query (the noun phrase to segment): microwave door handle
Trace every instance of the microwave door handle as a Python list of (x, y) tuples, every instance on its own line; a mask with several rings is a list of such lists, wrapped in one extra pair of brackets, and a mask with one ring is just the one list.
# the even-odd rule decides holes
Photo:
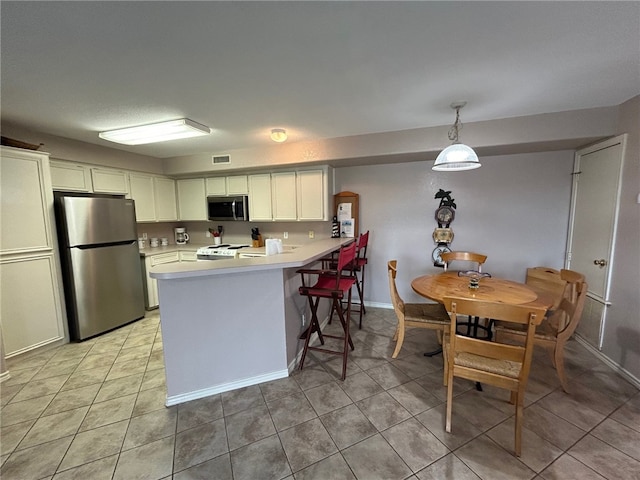
[(232, 208), (234, 222), (236, 219), (237, 221), (236, 212), (235, 206), (236, 202), (234, 199), (232, 202)]

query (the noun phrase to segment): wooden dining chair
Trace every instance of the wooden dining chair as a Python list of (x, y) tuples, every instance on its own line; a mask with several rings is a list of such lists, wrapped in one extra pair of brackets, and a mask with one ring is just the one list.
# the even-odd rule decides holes
[[(398, 293), (395, 280), (397, 273), (397, 260), (390, 260), (388, 263), (388, 275), (391, 299), (398, 322), (395, 334), (393, 338), (396, 342), (396, 346), (391, 358), (397, 358), (403, 344), (406, 328), (411, 327), (431, 329), (436, 331), (439, 343), (442, 343), (442, 339), (443, 333), (449, 328), (449, 316), (443, 305), (438, 303), (405, 303)], [(441, 352), (441, 348), (425, 354), (427, 356), (432, 356)]]
[(557, 309), (566, 292), (567, 286), (567, 281), (562, 278), (559, 270), (548, 267), (539, 266), (533, 267), (527, 269), (525, 284), (539, 294), (545, 294), (553, 304), (550, 310), (553, 311)]
[[(564, 349), (567, 342), (572, 336), (580, 321), (584, 307), (588, 285), (584, 281), (575, 285), (576, 296), (574, 303), (567, 298), (562, 298), (559, 306), (552, 314), (543, 320), (536, 330), (533, 343), (549, 350), (552, 362), (564, 391), (570, 393), (564, 367)], [(520, 326), (502, 322), (497, 322), (494, 326), (496, 341), (504, 341), (509, 340), (519, 342), (523, 341), (526, 333)]]
[[(458, 377), (492, 385), (511, 391), (511, 403), (515, 404), (516, 411), (515, 428), (515, 452), (518, 457), (521, 453), (521, 438), (525, 390), (529, 374), (533, 349), (533, 342), (536, 327), (544, 317), (545, 308), (526, 306), (451, 297), (444, 297), (444, 306), (449, 311), (450, 319), (449, 333), (444, 337), (443, 348), (445, 360), (444, 383), (447, 388), (446, 431), (451, 433), (451, 422), (453, 403), (453, 378)], [(504, 344), (460, 335), (456, 332), (457, 315), (477, 316), (512, 322), (523, 326), (526, 332), (524, 346)]]
[(441, 254), (441, 258), (444, 264), (444, 270), (447, 271), (449, 267), (449, 263), (453, 261), (458, 261), (471, 262), (476, 264), (476, 270), (481, 273), (482, 264), (484, 264), (488, 256), (479, 253), (462, 251), (453, 251), (451, 252), (446, 252)]

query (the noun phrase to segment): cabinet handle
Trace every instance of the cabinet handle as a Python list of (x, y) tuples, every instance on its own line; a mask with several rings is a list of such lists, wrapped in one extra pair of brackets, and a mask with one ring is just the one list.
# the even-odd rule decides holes
[(607, 265), (607, 261), (604, 259), (597, 260), (596, 258), (593, 263), (601, 268), (605, 267)]

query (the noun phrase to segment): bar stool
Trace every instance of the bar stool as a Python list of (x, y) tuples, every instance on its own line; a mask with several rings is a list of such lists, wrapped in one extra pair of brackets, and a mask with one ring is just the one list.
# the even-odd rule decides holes
[[(337, 268), (333, 270), (301, 269), (297, 271), (302, 276), (302, 284), (299, 288), (299, 293), (307, 297), (311, 311), (311, 319), (309, 327), (306, 332), (304, 347), (300, 363), (300, 368), (302, 370), (308, 349), (343, 356), (342, 381), (346, 376), (346, 371), (349, 347), (353, 351), (354, 346), (349, 333), (351, 306), (352, 288), (356, 281), (355, 276), (350, 274), (345, 275), (349, 270), (345, 267), (355, 259), (356, 245), (353, 241), (340, 249), (337, 261)], [(317, 314), (320, 298), (332, 299), (331, 316), (336, 310), (344, 331), (344, 336), (322, 334)], [(324, 337), (344, 340), (342, 351), (331, 350), (324, 347)], [(322, 347), (308, 345), (313, 332), (317, 332)], [(308, 275), (319, 275), (314, 285), (308, 285)], [(347, 296), (346, 319), (342, 305), (342, 300)]]
[[(351, 303), (358, 306), (359, 320), (359, 329), (362, 329), (362, 320), (363, 314), (366, 314), (366, 309), (364, 303), (364, 293), (365, 271), (365, 267), (368, 263), (367, 254), (369, 231), (360, 234), (357, 244), (355, 257), (353, 261), (346, 266), (345, 270), (355, 277), (355, 283), (358, 294), (359, 303)], [(337, 267), (336, 257), (332, 253), (332, 257), (322, 258), (323, 268), (336, 269)], [(331, 323), (333, 311), (328, 322)]]

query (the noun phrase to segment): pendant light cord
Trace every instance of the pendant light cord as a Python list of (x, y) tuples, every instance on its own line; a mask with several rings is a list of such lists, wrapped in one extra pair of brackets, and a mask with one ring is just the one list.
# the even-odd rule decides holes
[(455, 122), (448, 132), (448, 138), (455, 143), (458, 143), (459, 136), (459, 132), (462, 128), (462, 124), (459, 119), (459, 112), (461, 107), (456, 107), (456, 117)]

